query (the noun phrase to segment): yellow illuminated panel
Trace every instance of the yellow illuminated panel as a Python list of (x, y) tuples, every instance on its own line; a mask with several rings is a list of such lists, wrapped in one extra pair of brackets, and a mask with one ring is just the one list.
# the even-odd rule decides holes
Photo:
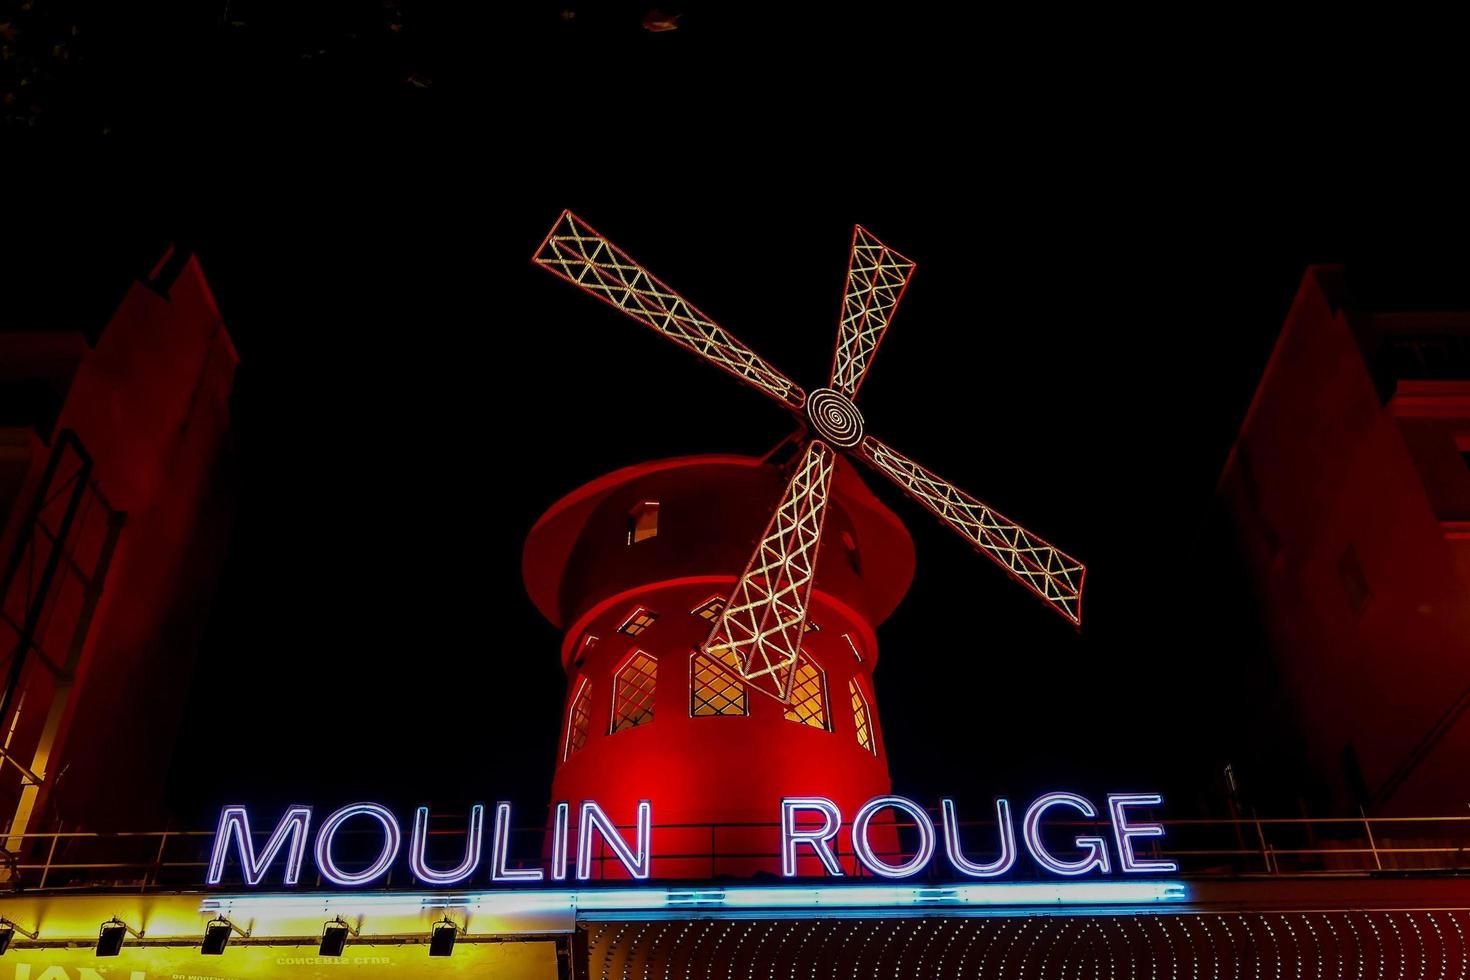
[(613, 734), (654, 720), (654, 712), (657, 662), (653, 657), (642, 651), (637, 651), (633, 656), (617, 673), (614, 684), (614, 710), (611, 728)]
[(827, 731), (824, 679), (822, 671), (803, 653), (797, 663), (790, 704), (784, 715), (789, 720)]
[(0, 980), (96, 980), (101, 977), (123, 980), (172, 980), (179, 977), (206, 980), (308, 980), (343, 976), (377, 978), (492, 977), (501, 980), (554, 980), (558, 977), (555, 944), (550, 941), (478, 943), (460, 940), (449, 957), (429, 957), (426, 944), (384, 945), (348, 944), (343, 957), (320, 957), (316, 944), (293, 946), (247, 946), (236, 940), (219, 956), (202, 957), (196, 944), (182, 948), (126, 944), (119, 956), (99, 960), (91, 948), (25, 948), (15, 944), (0, 961)]
[(702, 653), (691, 654), (691, 717), (744, 716), (749, 714), (746, 687), (738, 678), (740, 667), (739, 655), (727, 648), (718, 655), (724, 666)]

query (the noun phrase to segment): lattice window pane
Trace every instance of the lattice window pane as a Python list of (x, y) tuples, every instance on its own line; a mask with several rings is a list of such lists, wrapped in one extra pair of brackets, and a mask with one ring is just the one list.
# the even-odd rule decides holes
[(824, 730), (828, 730), (824, 676), (822, 672), (804, 653), (798, 662), (789, 705), (784, 716), (789, 720)]
[(622, 633), (635, 636), (640, 634), (650, 627), (657, 618), (657, 613), (642, 607), (637, 607), (619, 629)]
[(849, 684), (851, 704), (857, 741), (863, 748), (876, 756), (876, 744), (870, 722), (870, 715), (866, 701), (855, 679), (850, 679)]
[(569, 714), (566, 741), (564, 752), (564, 760), (585, 746), (588, 736), (591, 718), (591, 684), (584, 678), (581, 683)]
[(691, 613), (708, 622), (713, 622), (724, 608), (726, 601), (724, 597), (718, 596), (713, 596), (691, 610)]
[(644, 501), (634, 507), (629, 514), (628, 525), (627, 544), (631, 545), (656, 537), (658, 533), (659, 501)]
[(744, 716), (748, 714), (747, 688), (738, 678), (740, 663), (738, 654), (727, 649), (718, 656), (718, 662), (703, 653), (694, 653), (691, 657), (691, 717)]
[(614, 706), (611, 730), (612, 734), (654, 720), (654, 711), (657, 662), (653, 656), (639, 650), (617, 673), (614, 680)]

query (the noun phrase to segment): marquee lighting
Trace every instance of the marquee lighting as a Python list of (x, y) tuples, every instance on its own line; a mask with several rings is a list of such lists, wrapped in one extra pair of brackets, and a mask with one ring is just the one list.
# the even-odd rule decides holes
[(850, 883), (678, 888), (643, 887), (572, 889), (512, 889), (449, 894), (249, 894), (204, 898), (199, 911), (208, 914), (230, 910), (237, 915), (306, 915), (324, 907), (346, 915), (413, 916), (452, 908), (497, 921), (518, 922), (520, 917), (565, 917), (545, 926), (545, 931), (565, 932), (565, 920), (630, 919), (687, 915), (692, 909), (713, 916), (741, 916), (754, 913), (777, 918), (800, 918), (845, 915), (882, 917), (904, 911), (931, 912), (1018, 908), (1045, 908), (1058, 911), (1095, 912), (1101, 907), (1145, 908), (1188, 904), (1193, 899), (1188, 885), (1174, 879), (964, 883), (951, 885), (871, 884)]
[(564, 211), (535, 253), (532, 261), (769, 396), (792, 412), (812, 437), (749, 561), (702, 647), (712, 659), (729, 650), (738, 654), (745, 679), (754, 689), (790, 702), (837, 451), (845, 451), (877, 470), (1074, 625), (1080, 626), (1084, 565), (866, 432), (866, 423), (854, 401), (916, 265), (858, 225), (854, 231), (834, 357), (827, 387), (806, 392), (570, 211)]

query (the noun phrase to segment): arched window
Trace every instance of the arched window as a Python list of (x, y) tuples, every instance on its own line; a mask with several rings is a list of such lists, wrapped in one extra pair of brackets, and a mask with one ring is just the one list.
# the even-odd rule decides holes
[(826, 703), (825, 680), (823, 672), (804, 652), (797, 662), (790, 703), (785, 712), (785, 717), (789, 720), (824, 730), (829, 730)]
[(659, 501), (643, 501), (632, 508), (629, 513), (628, 521), (627, 544), (632, 545), (656, 537), (658, 532)]
[(563, 757), (564, 761), (585, 746), (589, 731), (591, 715), (591, 687), (589, 679), (582, 677), (569, 712)]
[(871, 723), (871, 716), (867, 702), (855, 678), (849, 678), (850, 699), (857, 741), (862, 748), (876, 755), (876, 741)]
[(657, 661), (653, 656), (639, 650), (618, 670), (614, 677), (613, 712), (610, 733), (633, 728), (653, 720), (654, 714)]
[(690, 717), (737, 716), (749, 715), (746, 685), (739, 679), (740, 659), (737, 653), (727, 648), (715, 660), (701, 651), (691, 654)]

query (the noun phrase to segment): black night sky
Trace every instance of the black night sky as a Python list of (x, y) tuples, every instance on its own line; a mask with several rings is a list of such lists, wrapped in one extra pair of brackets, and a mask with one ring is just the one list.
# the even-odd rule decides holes
[[(196, 249), (242, 357), (234, 404), (237, 519), (175, 758), (135, 763), (173, 766), (172, 802), (186, 822), (205, 826), (222, 802), (515, 802), (534, 825), (547, 798), (563, 696), (555, 630), (536, 615), (518, 578), (523, 535), (552, 501), (609, 469), (672, 454), (767, 451), (793, 424), (765, 399), (531, 265), (529, 257), (562, 207), (570, 207), (809, 390), (826, 381), (852, 224), (860, 221), (919, 266), (860, 400), (871, 431), (1089, 563), (1086, 626), (1080, 635), (884, 482), (868, 481), (914, 532), (919, 570), (909, 598), (879, 633), (878, 700), (897, 791), (925, 801), (1055, 789), (1164, 789), (1177, 815), (1225, 812), (1221, 768), (1233, 763), (1252, 802), (1280, 812), (1313, 795), (1213, 486), (1306, 264), (1343, 261), (1360, 302), (1375, 307), (1467, 308), (1462, 199), (1432, 187), (1437, 154), (1404, 152), (1392, 174), (1364, 146), (1409, 148), (1412, 120), (1369, 132), (1367, 89), (1324, 109), (1285, 94), (1238, 103), (1234, 59), (1200, 52), (1151, 64), (1138, 52), (1038, 37), (1011, 24), (867, 24), (848, 34), (771, 9), (686, 13), (677, 31), (648, 33), (635, 4), (564, 18), (555, 4), (507, 16), (422, 10), (407, 2), (343, 6), (297, 19), (241, 1), (204, 14), (81, 15), (75, 64), (49, 66), (38, 116), (7, 115), (7, 141), (66, 164), (8, 191), (25, 217), (4, 230), (9, 326), (95, 329), (171, 239)], [(927, 43), (890, 56), (884, 33)]]

